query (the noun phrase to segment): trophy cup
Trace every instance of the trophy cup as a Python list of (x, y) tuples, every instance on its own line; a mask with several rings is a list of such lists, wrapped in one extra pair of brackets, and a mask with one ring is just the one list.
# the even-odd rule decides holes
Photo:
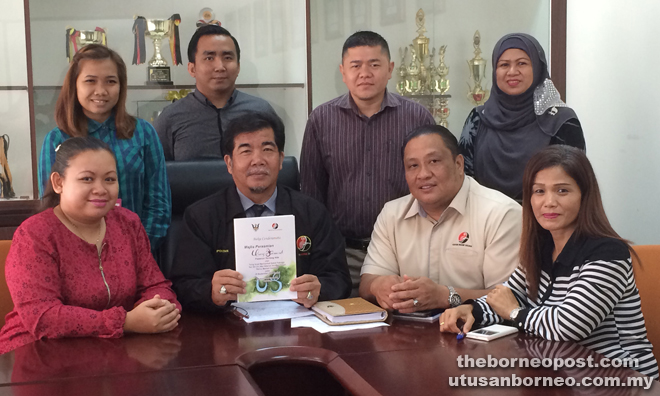
[(411, 57), (411, 62), (408, 68), (407, 75), (408, 73), (408, 82), (406, 91), (413, 94), (420, 93), (422, 90), (421, 69), (418, 63), (417, 54), (415, 48), (411, 43), (410, 47)]
[(99, 27), (94, 30), (77, 30), (69, 26), (66, 29), (66, 56), (70, 63), (77, 52), (81, 48), (90, 44), (98, 44), (107, 45), (107, 38), (105, 30)]
[(405, 64), (405, 60), (407, 53), (407, 46), (403, 50), (399, 47), (399, 53), (401, 58), (401, 62), (399, 68), (398, 67), (399, 80), (396, 87), (397, 92), (401, 95), (404, 95), (407, 89), (408, 82), (407, 77), (408, 76), (407, 72), (407, 68)]
[[(439, 48), (440, 60), (439, 66), (435, 67), (435, 47), (429, 52), (430, 39), (423, 34), (427, 31), (425, 27), (425, 12), (420, 8), (414, 17), (417, 28), (417, 35), (407, 47), (399, 48), (399, 52), (402, 59), (398, 71), (398, 81), (396, 87), (398, 93), (411, 99), (427, 108), (433, 115), (437, 123), (446, 127), (449, 114), (448, 102), (451, 95), (447, 94), (449, 87), (449, 81), (447, 77), (449, 70), (444, 61), (446, 45)], [(408, 48), (411, 55), (410, 63), (406, 66), (405, 60)]]
[(475, 49), (474, 51), (475, 57), (468, 61), (467, 60), (471, 79), (475, 85), (472, 88), (468, 82), (469, 91), (467, 97), (475, 106), (479, 106), (485, 103), (489, 96), (489, 90), (485, 90), (481, 87), (481, 83), (485, 78), (486, 61), (481, 57), (480, 42), (480, 35), (478, 29), (473, 38), (473, 45)]
[(447, 45), (442, 45), (439, 50), (439, 65), (436, 69), (436, 74), (438, 78), (433, 80), (432, 85), (432, 91), (440, 93), (441, 97), (434, 99), (434, 110), (438, 110), (433, 112), (435, 117), (437, 114), (436, 121), (437, 123), (447, 128), (448, 124), (447, 120), (451, 111), (448, 107), (448, 98), (445, 96), (450, 87), (449, 80), (446, 78), (449, 72), (449, 70), (444, 61), (445, 52)]
[(179, 14), (175, 14), (168, 19), (147, 19), (140, 16), (136, 16), (133, 28), (133, 32), (135, 36), (135, 47), (133, 63), (137, 65), (144, 63), (146, 57), (145, 42), (145, 37), (150, 37), (154, 45), (154, 53), (149, 62), (147, 74), (147, 85), (173, 85), (171, 78), (171, 72), (167, 62), (163, 57), (161, 51), (161, 46), (163, 38), (169, 38), (170, 48), (174, 65), (178, 65), (182, 64), (179, 40), (180, 42), (178, 26), (181, 21)]
[(416, 18), (415, 21), (418, 28), (417, 30), (418, 36), (413, 41), (413, 46), (417, 53), (419, 61), (419, 66), (421, 85), (418, 93), (429, 93), (428, 85), (429, 77), (429, 72), (425, 65), (425, 61), (429, 54), (429, 43), (430, 39), (423, 34), (427, 31), (425, 25), (425, 16), (424, 11), (420, 8), (416, 14)]

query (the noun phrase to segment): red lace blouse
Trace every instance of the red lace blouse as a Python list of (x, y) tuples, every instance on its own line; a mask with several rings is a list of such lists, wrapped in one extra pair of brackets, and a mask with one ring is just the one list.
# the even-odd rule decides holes
[(126, 313), (136, 305), (157, 295), (172, 302), (181, 309), (169, 281), (165, 279), (150, 252), (149, 240), (138, 216), (127, 209), (116, 207), (106, 215), (106, 232), (100, 257), (95, 246), (86, 242), (68, 230), (50, 209), (29, 218), (16, 230), (6, 262), (6, 278), (15, 308), (6, 317), (6, 324), (0, 331), (0, 354), (43, 338), (78, 337), (89, 336), (107, 338), (122, 336)]

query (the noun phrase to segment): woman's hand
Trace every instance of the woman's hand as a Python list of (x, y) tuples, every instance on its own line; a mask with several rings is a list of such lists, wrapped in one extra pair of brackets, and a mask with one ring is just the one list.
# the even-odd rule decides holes
[(498, 285), (487, 294), (486, 301), (497, 314), (506, 320), (510, 320), (510, 314), (512, 310), (520, 306), (511, 289), (502, 285)]
[(126, 314), (125, 322), (123, 327), (125, 332), (146, 333), (160, 333), (170, 331), (176, 327), (181, 316), (175, 305), (167, 300), (161, 299), (159, 295), (155, 295), (152, 299), (144, 301)]
[[(472, 314), (473, 306), (468, 304), (462, 305), (455, 308), (445, 310), (439, 318), (441, 332), (466, 333), (470, 331), (475, 320)], [(464, 324), (462, 329), (458, 328), (457, 321), (462, 320)]]

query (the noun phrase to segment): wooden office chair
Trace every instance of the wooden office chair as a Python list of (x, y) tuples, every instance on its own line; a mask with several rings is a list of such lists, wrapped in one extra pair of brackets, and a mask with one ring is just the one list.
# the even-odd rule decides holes
[(11, 245), (11, 240), (1, 240), (0, 243), (0, 327), (4, 326), (5, 322), (5, 317), (13, 308), (13, 303), (7, 285), (5, 275), (5, 261)]
[(642, 309), (646, 325), (648, 339), (654, 346), (654, 353), (656, 360), (660, 361), (660, 289), (657, 284), (660, 279), (660, 245), (640, 245), (632, 247), (638, 255), (642, 263), (641, 267), (633, 256), (633, 266), (636, 283), (640, 294)]

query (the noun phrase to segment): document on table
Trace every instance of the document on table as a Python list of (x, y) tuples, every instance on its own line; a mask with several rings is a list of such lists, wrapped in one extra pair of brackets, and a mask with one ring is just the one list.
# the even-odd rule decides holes
[(321, 333), (345, 331), (364, 329), (367, 329), (384, 326), (390, 326), (384, 322), (376, 322), (348, 325), (336, 325), (332, 326), (327, 324), (317, 317), (315, 316), (306, 316), (304, 317), (291, 318), (291, 328), (304, 327), (310, 327)]
[(262, 301), (260, 302), (236, 302), (231, 305), (243, 309), (248, 313), (249, 317), (244, 319), (247, 323), (266, 321), (288, 319), (305, 316), (314, 315), (313, 311), (293, 301)]
[(297, 293), (290, 290), (290, 283), (297, 275), (296, 258), (295, 220), (293, 215), (257, 217), (234, 219), (236, 271), (242, 274), (246, 284), (246, 294), (238, 294), (238, 302), (285, 300), (290, 300), (297, 297)]

